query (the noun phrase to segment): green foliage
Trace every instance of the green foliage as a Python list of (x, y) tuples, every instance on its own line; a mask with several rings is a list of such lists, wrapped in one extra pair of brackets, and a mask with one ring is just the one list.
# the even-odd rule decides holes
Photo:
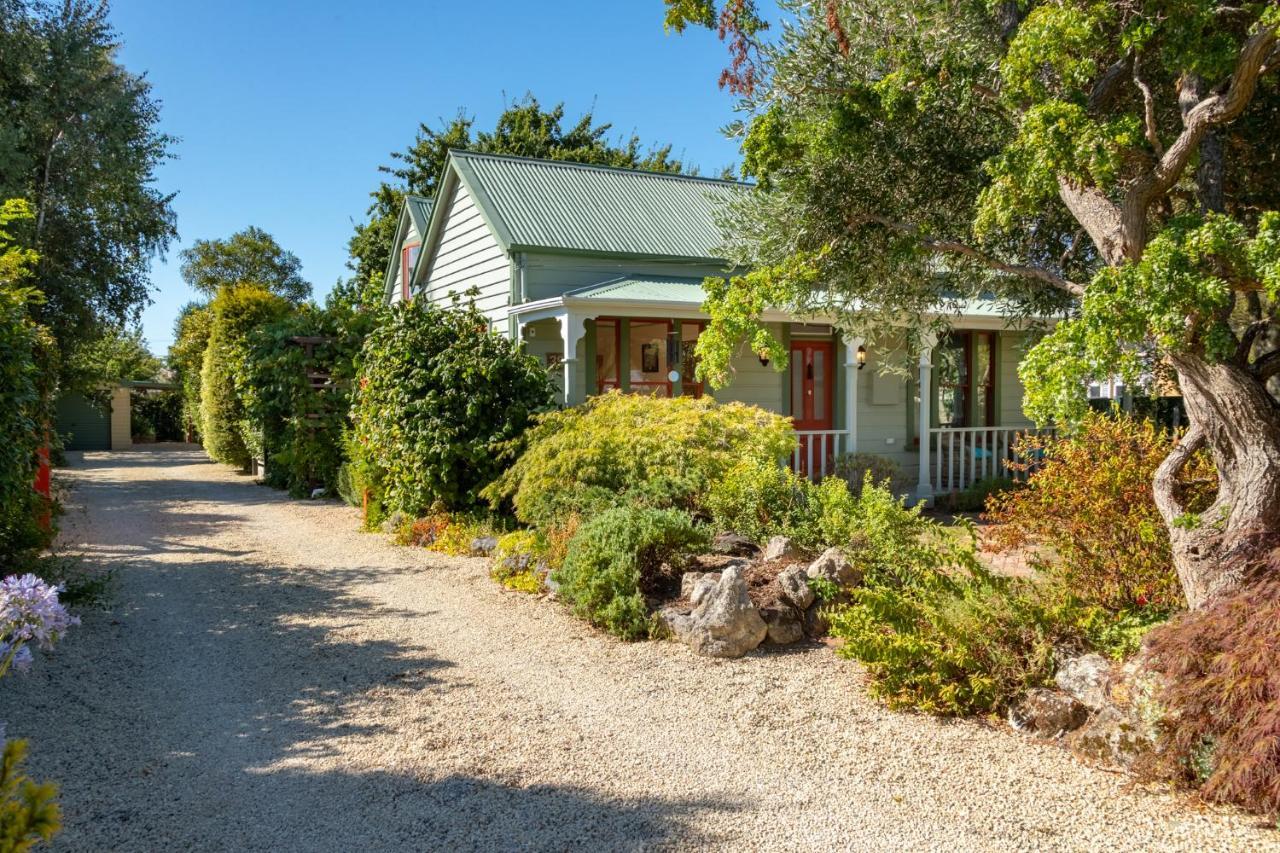
[(1179, 616), (1167, 626), (1154, 630), (1148, 642), (1150, 666), (1167, 677), (1157, 699), (1167, 712), (1162, 718), (1160, 733), (1167, 773), (1189, 784), (1198, 785), (1206, 799), (1236, 804), (1274, 819), (1280, 818), (1280, 628), (1280, 560), (1274, 551), (1267, 566), (1253, 567), (1253, 583), (1206, 608)]
[(9, 201), (0, 207), (0, 436), (5, 437), (0, 446), (0, 573), (19, 568), (50, 541), (52, 532), (41, 520), (49, 517), (52, 506), (34, 491), (38, 449), (47, 442), (47, 426), (52, 420), (52, 372), (50, 362), (54, 345), (47, 331), (32, 319), (32, 308), (43, 298), (39, 292), (22, 285), (37, 257), (15, 240), (15, 226), (31, 218), (30, 208), (23, 202)]
[[(269, 458), (267, 483), (302, 498), (318, 487), (340, 494), (339, 473), (345, 462), (345, 434), (349, 430), (352, 393), (364, 340), (380, 315), (378, 311), (360, 311), (332, 299), (323, 310), (307, 305), (274, 322), (256, 328), (249, 336), (247, 361), (239, 386), (249, 420), (261, 426), (264, 448)], [(309, 347), (299, 342), (299, 338), (321, 341)], [(313, 376), (328, 376), (322, 385), (313, 384)], [(349, 473), (345, 488), (350, 491)]]
[(61, 812), (56, 800), (58, 792), (56, 785), (48, 782), (37, 784), (22, 772), (22, 765), (27, 755), (27, 743), (23, 740), (11, 740), (3, 743), (3, 754), (0, 758), (0, 852), (5, 853), (24, 853), (40, 842), (50, 842), (61, 827)]
[(688, 514), (677, 510), (629, 506), (608, 510), (584, 523), (570, 541), (563, 566), (552, 573), (552, 579), (559, 585), (558, 594), (578, 616), (625, 640), (641, 639), (652, 634), (656, 626), (645, 599), (659, 581), (658, 574), (663, 563), (679, 565), (684, 555), (706, 544), (705, 536)]
[(444, 308), (417, 300), (397, 305), (367, 339), (353, 405), (353, 459), (362, 469), (362, 479), (381, 488), (377, 499), (387, 511), (399, 510), (415, 517), (438, 504), (447, 509), (465, 509), (475, 505), (478, 491), (499, 476), (502, 448), (522, 434), (538, 410), (551, 404), (551, 387), (546, 373), (537, 359), (523, 353), (518, 344), (490, 331), (487, 318), (473, 307)]
[(857, 496), (868, 478), (874, 484), (887, 486), (894, 493), (901, 493), (909, 484), (908, 479), (897, 462), (891, 458), (873, 453), (859, 452), (841, 454), (834, 459), (832, 467), (832, 474), (845, 480), (852, 494)]
[(1018, 370), (1027, 389), (1026, 410), (1039, 421), (1077, 422), (1087, 408), (1080, 389), (1089, 377), (1121, 374), (1130, 387), (1141, 387), (1143, 372), (1149, 368), (1142, 349), (1153, 344), (1162, 352), (1197, 352), (1212, 362), (1235, 359), (1238, 342), (1229, 321), (1239, 282), (1258, 281), (1269, 299), (1276, 300), (1280, 285), (1280, 214), (1262, 215), (1253, 238), (1239, 222), (1219, 214), (1188, 215), (1171, 220), (1163, 231), (1152, 240), (1140, 261), (1099, 272), (1086, 292), (1078, 317), (1062, 323), (1030, 352)]
[[(118, 36), (111, 26), (108, 5), (94, 2), (41, 3), (21, 0), (4, 4), (0, 38), (0, 103), (6, 104), (0, 136), (0, 198), (26, 198), (35, 216), (25, 227), (28, 245), (41, 256), (31, 283), (45, 295), (44, 303), (33, 307), (32, 318), (49, 329), (60, 353), (66, 355), (99, 336), (103, 327), (128, 325), (147, 302), (151, 257), (164, 250), (175, 235), (172, 197), (157, 187), (157, 167), (168, 158), (172, 139), (158, 131), (161, 116), (147, 79), (121, 66)], [(65, 358), (57, 369), (71, 367)]]
[(83, 343), (67, 356), (63, 379), (74, 387), (92, 389), (128, 380), (155, 381), (163, 367), (160, 360), (151, 354), (143, 340), (141, 328), (108, 327), (103, 330), (100, 337)]
[(301, 277), (301, 261), (293, 253), (283, 249), (271, 235), (261, 228), (251, 226), (225, 239), (197, 240), (180, 254), (182, 260), (181, 275), (184, 281), (196, 291), (212, 298), (225, 288), (251, 284), (295, 303), (302, 303), (311, 295), (311, 285)]
[(181, 387), (183, 428), (188, 435), (199, 436), (201, 429), (201, 377), (205, 353), (213, 323), (213, 312), (208, 306), (189, 302), (181, 311), (175, 323), (175, 339), (169, 350), (167, 361)]
[(671, 159), (671, 145), (643, 150), (639, 138), (633, 135), (615, 143), (608, 139), (612, 124), (596, 124), (594, 112), (588, 111), (566, 128), (563, 103), (545, 110), (532, 94), (506, 104), (492, 132), (473, 133), (474, 120), (463, 111), (438, 127), (421, 124), (409, 149), (391, 154), (396, 163), (379, 169), (394, 178), (394, 183), (383, 182), (373, 193), (368, 222), (358, 224), (348, 246), (361, 303), (368, 306), (382, 304), (385, 272), (405, 194), (435, 197), (449, 149), (454, 149), (672, 172), (684, 171), (681, 162)]
[(611, 507), (630, 505), (680, 509), (700, 516), (709, 490), (741, 459), (774, 461), (787, 455), (795, 444), (787, 419), (752, 406), (688, 397), (662, 398), (613, 392), (593, 398), (582, 406), (544, 415), (526, 436), (527, 449), (483, 495), (495, 508), (510, 500), (520, 521), (545, 529), (576, 515), (588, 518)]
[(945, 511), (970, 513), (983, 511), (992, 497), (1016, 487), (1014, 481), (1008, 477), (987, 477), (972, 483), (961, 491), (938, 495), (935, 501), (935, 508)]
[(541, 592), (543, 587), (542, 573), (550, 567), (550, 549), (545, 536), (538, 531), (526, 529), (511, 532), (499, 537), (493, 557), (493, 565), (491, 569), (491, 577), (507, 588), (522, 592), (535, 593)]
[(894, 708), (908, 707), (939, 715), (961, 715), (999, 710), (1030, 687), (1049, 683), (1053, 674), (1053, 644), (1063, 639), (1054, 616), (1029, 582), (994, 575), (972, 559), (965, 570), (929, 569), (902, 576), (895, 583), (875, 583), (850, 590), (851, 603), (832, 609), (831, 634), (844, 640), (838, 654), (862, 661), (870, 677), (870, 692)]
[[(1159, 430), (1152, 422), (1091, 412), (1075, 431), (1056, 440), (1026, 436), (1018, 449), (1023, 458), (1037, 460), (1024, 487), (994, 495), (988, 505), (988, 517), (997, 524), (991, 541), (1003, 548), (1048, 545), (1052, 555), (1031, 557), (1036, 570), (1063, 583), (1082, 601), (1116, 611), (1151, 606), (1169, 611), (1185, 604), (1173, 566), (1169, 537), (1154, 503), (1151, 484), (1156, 469), (1174, 445), (1177, 437)], [(1211, 462), (1202, 453), (1184, 473), (1186, 499), (1193, 508), (1205, 507), (1217, 486)]]
[(762, 545), (775, 535), (785, 535), (806, 540), (811, 538), (811, 504), (813, 488), (809, 482), (775, 460), (765, 459), (747, 459), (738, 463), (712, 484), (704, 503), (716, 531), (736, 533)]
[(131, 432), (137, 440), (147, 442), (154, 441), (171, 442), (184, 440), (185, 432), (183, 421), (183, 398), (180, 390), (164, 390), (160, 391), (134, 391), (131, 396)]
[(249, 340), (253, 330), (284, 316), (289, 308), (289, 302), (259, 287), (246, 285), (223, 289), (210, 304), (212, 320), (201, 372), (201, 429), (205, 450), (217, 461), (247, 469), (252, 458), (261, 453), (261, 423), (251, 420), (245, 407), (244, 398), (250, 364)]

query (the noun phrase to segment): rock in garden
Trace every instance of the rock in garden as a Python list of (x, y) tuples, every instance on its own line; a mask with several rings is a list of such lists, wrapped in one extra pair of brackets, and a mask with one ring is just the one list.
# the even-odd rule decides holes
[(808, 608), (815, 601), (815, 595), (808, 582), (808, 575), (805, 567), (801, 565), (794, 565), (782, 571), (776, 579), (784, 599), (802, 611)]
[(1105, 764), (1131, 768), (1140, 760), (1153, 753), (1156, 746), (1155, 732), (1149, 726), (1145, 725), (1134, 709), (1108, 704), (1099, 711), (1081, 728), (1068, 736), (1067, 743), (1071, 750), (1084, 759)]
[(1094, 653), (1064, 657), (1058, 667), (1054, 680), (1057, 687), (1077, 699), (1093, 712), (1107, 704), (1107, 686), (1111, 670), (1111, 664), (1104, 656)]
[(759, 612), (766, 623), (768, 640), (774, 644), (785, 645), (797, 642), (804, 638), (804, 631), (801, 612), (789, 604), (779, 602), (761, 607)]
[(1014, 730), (1046, 738), (1054, 738), (1079, 728), (1087, 721), (1089, 713), (1085, 705), (1074, 697), (1058, 691), (1046, 688), (1033, 688), (1019, 701), (1010, 708), (1007, 719)]
[(712, 553), (734, 556), (745, 556), (749, 557), (755, 555), (758, 550), (757, 546), (747, 538), (733, 533), (722, 533), (715, 536), (711, 545)]
[(724, 571), (719, 579), (700, 601), (691, 614), (685, 615), (668, 610), (663, 612), (662, 618), (675, 637), (690, 646), (696, 654), (714, 657), (739, 657), (758, 646), (768, 634), (768, 629), (758, 610), (752, 603), (740, 568), (735, 566)]
[(384, 521), (381, 528), (384, 533), (391, 534), (396, 534), (407, 524), (411, 521), (407, 514), (399, 510), (395, 510)]
[(762, 560), (769, 561), (794, 557), (801, 553), (788, 537), (782, 536), (774, 536), (768, 542), (762, 554)]
[(469, 551), (472, 556), (491, 556), (497, 547), (497, 538), (490, 536), (473, 538), (469, 544)]
[(803, 625), (805, 633), (812, 639), (819, 639), (828, 635), (830, 628), (830, 622), (825, 607), (816, 604), (805, 611), (803, 617)]
[(828, 549), (809, 566), (806, 573), (810, 579), (821, 579), (833, 583), (842, 588), (855, 585), (862, 581), (861, 571), (851, 563), (840, 548), (834, 547)]
[(713, 590), (720, 579), (722, 573), (716, 572), (701, 573), (697, 572), (688, 572), (681, 576), (681, 597), (687, 599), (695, 608), (704, 599), (709, 592)]

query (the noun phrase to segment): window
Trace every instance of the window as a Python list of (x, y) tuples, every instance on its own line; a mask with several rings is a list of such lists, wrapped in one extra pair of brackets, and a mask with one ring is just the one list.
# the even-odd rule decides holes
[(671, 321), (633, 319), (630, 323), (629, 346), (629, 384), (633, 392), (650, 393), (659, 396), (670, 396), (671, 384), (668, 378), (669, 367), (667, 343), (671, 328)]
[(642, 318), (630, 319), (625, 352), (622, 336), (622, 319), (605, 317), (595, 320), (595, 373), (597, 394), (623, 387), (623, 376), (630, 392), (672, 396), (674, 389), (670, 375), (673, 369), (679, 373), (680, 394), (699, 397), (703, 394), (703, 384), (695, 379), (697, 362), (694, 348), (704, 326), (702, 321), (676, 321)]
[(402, 290), (402, 297), (407, 300), (410, 296), (410, 289), (412, 273), (420, 252), (421, 244), (411, 244), (403, 247), (402, 252), (400, 275)]
[(609, 390), (620, 388), (619, 375), (620, 325), (617, 319), (597, 319), (595, 324), (596, 342), (595, 363), (598, 393), (603, 393)]
[(995, 425), (995, 381), (994, 358), (995, 336), (990, 332), (953, 332), (939, 346), (935, 362), (938, 372), (938, 422), (941, 427), (952, 428)]

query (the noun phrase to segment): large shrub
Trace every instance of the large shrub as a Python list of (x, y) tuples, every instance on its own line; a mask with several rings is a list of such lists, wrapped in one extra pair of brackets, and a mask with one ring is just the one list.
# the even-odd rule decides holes
[(203, 360), (201, 378), (201, 430), (205, 449), (214, 460), (247, 469), (251, 459), (261, 453), (261, 425), (249, 418), (244, 402), (243, 391), (250, 363), (249, 337), (254, 330), (284, 316), (291, 308), (287, 301), (254, 284), (223, 288), (209, 305), (213, 316)]
[(683, 397), (668, 399), (614, 392), (590, 399), (585, 405), (546, 415), (527, 433), (527, 450), (484, 494), (495, 507), (510, 499), (519, 520), (548, 529), (574, 515), (588, 518), (611, 507), (629, 505), (679, 509), (698, 515), (705, 514), (705, 499), (712, 486), (742, 459), (773, 463), (791, 453), (795, 437), (787, 419), (749, 405)]
[(261, 425), (264, 450), (268, 458), (267, 483), (297, 496), (306, 496), (317, 487), (333, 493), (344, 493), (338, 478), (345, 461), (344, 437), (350, 425), (352, 390), (363, 342), (379, 315), (377, 311), (357, 311), (333, 300), (321, 310), (310, 305), (255, 330), (249, 337), (249, 355), (240, 388), (250, 420)]
[(844, 600), (828, 607), (832, 635), (844, 641), (839, 654), (860, 660), (867, 668), (871, 693), (894, 707), (908, 707), (943, 716), (998, 711), (1029, 687), (1047, 683), (1053, 674), (1053, 647), (1061, 641), (1087, 644), (1091, 634), (1107, 628), (1057, 587), (1045, 589), (1030, 581), (994, 575), (978, 561), (972, 530), (962, 537), (921, 515), (918, 507), (909, 508), (886, 487), (867, 482), (857, 498), (841, 506), (838, 517), (827, 521), (830, 529), (851, 531), (849, 556), (864, 572), (863, 584), (845, 592)]
[(193, 302), (184, 307), (175, 323), (175, 339), (170, 348), (167, 361), (179, 385), (182, 402), (182, 427), (188, 437), (198, 438), (202, 430), (201, 406), (202, 402), (201, 376), (213, 320), (213, 310), (208, 306)]
[(1235, 803), (1275, 819), (1280, 818), (1280, 552), (1272, 552), (1270, 566), (1264, 566), (1253, 583), (1203, 609), (1181, 615), (1167, 625), (1154, 629), (1148, 641), (1149, 665), (1166, 676), (1165, 686), (1157, 698), (1166, 711), (1159, 730), (1170, 772), (1190, 783), (1200, 785), (1202, 794), (1211, 800)]
[(46, 330), (33, 321), (30, 309), (42, 299), (38, 291), (19, 285), (36, 256), (14, 244), (8, 230), (10, 224), (30, 217), (25, 203), (11, 200), (0, 206), (0, 439), (0, 543), (0, 572), (22, 566), (51, 539), (51, 530), (45, 522), (51, 509), (49, 502), (33, 490), (40, 447), (46, 444), (51, 417), (54, 343)]
[[(1151, 485), (1155, 470), (1170, 451), (1177, 437), (1157, 429), (1151, 422), (1093, 413), (1073, 433), (1058, 439), (1028, 437), (1018, 446), (1022, 457), (1037, 461), (1025, 487), (995, 494), (988, 504), (988, 516), (998, 524), (993, 540), (1004, 548), (1039, 543), (1050, 546), (1052, 557), (1035, 564), (1040, 570), (1058, 577), (1081, 599), (1117, 610), (1148, 605), (1169, 609), (1185, 604), (1173, 566), (1168, 535), (1154, 503)], [(1211, 460), (1201, 455), (1184, 472), (1187, 501), (1193, 506), (1206, 504), (1215, 487)]]
[(659, 582), (658, 571), (664, 563), (678, 563), (683, 555), (705, 544), (705, 538), (688, 514), (677, 510), (640, 507), (619, 507), (604, 512), (581, 525), (570, 542), (563, 566), (552, 573), (552, 580), (559, 585), (559, 595), (580, 617), (626, 640), (640, 639), (652, 633), (655, 624), (646, 600)]
[(366, 341), (353, 407), (354, 443), (363, 482), (382, 486), (378, 499), (388, 512), (398, 510), (417, 517), (438, 503), (447, 509), (465, 509), (475, 504), (478, 490), (492, 482), (501, 470), (503, 448), (524, 432), (536, 412), (550, 404), (552, 391), (548, 375), (537, 359), (522, 352), (518, 344), (488, 330), (488, 320), (473, 307), (443, 308), (417, 299), (396, 306)]

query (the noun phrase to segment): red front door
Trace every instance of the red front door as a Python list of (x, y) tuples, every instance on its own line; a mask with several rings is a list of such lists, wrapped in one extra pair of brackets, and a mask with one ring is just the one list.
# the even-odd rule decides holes
[[(793, 341), (791, 345), (791, 410), (795, 429), (800, 432), (832, 430), (833, 424), (833, 344), (829, 341)], [(799, 440), (797, 472), (808, 476), (812, 470), (829, 470), (829, 459), (822, 459), (833, 455), (835, 442), (831, 436), (801, 436)]]

